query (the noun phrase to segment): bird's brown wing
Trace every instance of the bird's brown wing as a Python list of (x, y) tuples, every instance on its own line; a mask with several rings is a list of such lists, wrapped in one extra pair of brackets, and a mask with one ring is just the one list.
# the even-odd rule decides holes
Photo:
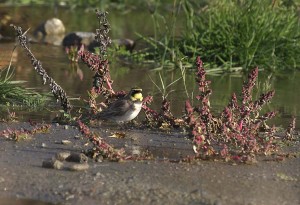
[(125, 99), (123, 100), (118, 100), (114, 102), (107, 108), (101, 112), (100, 112), (98, 116), (101, 118), (107, 118), (113, 116), (119, 116), (124, 114), (130, 107), (130, 104), (127, 99), (126, 101)]

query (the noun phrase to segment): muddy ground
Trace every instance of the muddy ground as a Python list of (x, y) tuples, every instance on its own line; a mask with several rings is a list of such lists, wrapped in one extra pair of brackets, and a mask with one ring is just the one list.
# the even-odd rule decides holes
[[(280, 162), (276, 161), (266, 161), (259, 159), (257, 163), (251, 165), (241, 164), (235, 164), (218, 161), (201, 161), (195, 164), (181, 163), (172, 163), (162, 158), (177, 158), (192, 153), (190, 141), (181, 133), (166, 133), (136, 130), (126, 130), (126, 135), (124, 139), (108, 138), (114, 130), (110, 127), (106, 129), (97, 129), (103, 137), (117, 146), (124, 146), (127, 150), (137, 153), (146, 149), (150, 150), (154, 156), (154, 160), (138, 162), (129, 161), (125, 162), (95, 162), (88, 160), (89, 169), (82, 171), (71, 171), (64, 169), (60, 170), (43, 168), (42, 161), (51, 158), (58, 152), (69, 151), (78, 153), (87, 148), (86, 143), (76, 128), (70, 126), (58, 125), (53, 124), (48, 134), (36, 134), (32, 138), (15, 142), (0, 138), (0, 205), (7, 204), (102, 204), (180, 204), (221, 205), (227, 204), (264, 205), (296, 205), (300, 204), (300, 157), (291, 157)], [(28, 123), (1, 123), (0, 130), (12, 128), (30, 127)], [(290, 148), (290, 151), (300, 153), (299, 143)], [(62, 144), (61, 140), (68, 140), (72, 143)]]

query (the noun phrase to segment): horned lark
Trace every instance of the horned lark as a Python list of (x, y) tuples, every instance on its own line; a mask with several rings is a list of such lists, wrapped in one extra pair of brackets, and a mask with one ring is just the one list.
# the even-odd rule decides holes
[(111, 104), (104, 110), (98, 114), (97, 118), (99, 119), (115, 121), (118, 123), (129, 121), (133, 119), (139, 114), (140, 110), (141, 110), (143, 97), (142, 96), (142, 89), (138, 88), (132, 88), (130, 92), (125, 96), (124, 97), (117, 100)]

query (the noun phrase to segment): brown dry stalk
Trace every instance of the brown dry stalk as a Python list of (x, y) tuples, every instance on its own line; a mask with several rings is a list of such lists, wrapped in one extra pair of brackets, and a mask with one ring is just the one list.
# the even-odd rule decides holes
[(49, 86), (51, 90), (51, 91), (56, 99), (61, 102), (61, 106), (63, 107), (64, 111), (69, 112), (72, 106), (71, 105), (67, 97), (67, 95), (65, 91), (61, 88), (61, 86), (56, 83), (53, 78), (50, 77), (46, 72), (42, 66), (42, 63), (38, 60), (35, 57), (29, 48), (27, 44), (28, 41), (26, 35), (25, 35), (27, 31), (23, 33), (22, 29), (20, 26), (16, 26), (12, 24), (10, 25), (15, 29), (19, 43), (23, 48), (26, 52), (27, 56), (31, 59), (31, 63), (33, 66), (35, 70), (42, 78), (44, 84), (46, 84), (47, 80), (49, 81)]

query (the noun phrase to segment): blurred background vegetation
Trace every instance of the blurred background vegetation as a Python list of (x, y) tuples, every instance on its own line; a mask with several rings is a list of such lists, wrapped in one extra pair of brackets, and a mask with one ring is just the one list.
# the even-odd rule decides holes
[[(0, 33), (3, 35), (4, 23), (13, 38), (15, 34), (3, 16), (26, 29), (30, 27), (29, 34), (42, 22), (50, 18), (56, 17), (62, 20), (66, 28), (66, 33), (77, 31), (95, 32), (98, 27), (98, 23), (93, 9), (98, 8), (109, 12), (108, 18), (111, 25), (110, 35), (112, 39), (121, 38), (128, 38), (136, 41), (136, 47), (132, 52), (124, 49), (114, 50), (110, 53), (111, 59), (118, 59), (118, 62), (111, 62), (112, 76), (115, 81), (117, 90), (132, 86), (131, 79), (135, 79), (135, 83), (145, 88), (145, 92), (153, 92), (156, 88), (149, 78), (150, 75), (155, 83), (164, 87), (176, 81), (168, 91), (177, 90), (169, 95), (173, 103), (178, 105), (197, 89), (194, 85), (194, 61), (196, 56), (200, 55), (203, 60), (210, 79), (214, 82), (213, 86), (214, 93), (213, 100), (215, 107), (222, 109), (227, 102), (228, 97), (233, 92), (237, 92), (243, 82), (240, 72), (229, 75), (219, 75), (219, 73), (230, 72), (236, 70), (245, 72), (257, 66), (261, 69), (277, 73), (268, 82), (275, 87), (277, 94), (274, 101), (277, 108), (282, 109), (281, 113), (292, 113), (299, 117), (298, 97), (297, 92), (299, 84), (300, 46), (299, 8), (300, 0), (132, 0), (91, 0), (83, 1), (67, 0), (63, 1), (31, 0), (1, 0), (0, 5)], [(31, 44), (33, 51), (44, 64), (50, 75), (58, 81), (71, 96), (79, 97), (89, 89), (90, 84), (78, 80), (78, 76), (91, 79), (89, 71), (85, 71), (84, 66), (79, 64), (84, 69), (76, 68), (69, 68), (66, 55), (61, 47), (38, 44)], [(17, 64), (16, 71), (10, 80), (27, 80), (26, 86), (35, 87), (42, 84), (25, 57), (20, 51), (17, 57)], [(13, 40), (6, 47), (0, 42), (0, 60), (9, 60)], [(9, 96), (6, 87), (8, 81), (6, 77), (6, 70), (0, 73), (0, 86), (5, 96)], [(269, 72), (262, 72), (261, 81), (268, 79)], [(1, 56), (4, 50), (9, 51), (8, 57)], [(71, 82), (66, 82), (66, 76), (76, 79)], [(29, 90), (17, 92), (28, 95)], [(160, 97), (161, 93), (157, 92), (155, 98)], [(34, 104), (34, 99), (27, 104)], [(24, 102), (20, 97), (18, 102)], [(44, 93), (49, 90), (43, 88)]]
[[(11, 6), (30, 5), (34, 5), (55, 6), (64, 6), (68, 7), (72, 9), (77, 7), (84, 8), (99, 8), (104, 9), (107, 7), (113, 7), (122, 9), (127, 8), (131, 8), (142, 7), (150, 3), (155, 2), (153, 1), (157, 2), (159, 1), (151, 0), (150, 1), (144, 0), (92, 0), (55, 0), (51, 1), (45, 0), (2, 0), (3, 4)], [(173, 0), (165, 0), (160, 3), (163, 4), (168, 4), (173, 2)]]
[[(147, 33), (141, 33), (137, 31), (132, 31), (143, 47), (131, 53), (121, 53), (126, 60), (140, 62), (154, 62), (158, 68), (171, 67), (179, 67), (182, 63), (186, 66), (191, 67), (196, 56), (201, 56), (203, 61), (207, 63), (206, 67), (218, 72), (224, 72), (240, 70), (247, 70), (257, 66), (261, 68), (273, 71), (290, 70), (298, 69), (300, 64), (300, 43), (299, 10), (300, 0), (210, 0), (151, 0), (147, 1), (125, 0), (57, 0), (53, 1), (39, 0), (12, 0), (2, 1), (2, 5), (10, 6), (33, 5), (51, 6), (54, 10), (60, 6), (71, 10), (80, 8), (86, 11), (97, 8), (108, 11), (117, 10), (121, 13), (133, 13), (140, 11), (147, 14), (152, 21), (146, 26), (153, 30)], [(142, 19), (137, 17), (136, 22)], [(118, 27), (112, 24), (113, 29)]]

